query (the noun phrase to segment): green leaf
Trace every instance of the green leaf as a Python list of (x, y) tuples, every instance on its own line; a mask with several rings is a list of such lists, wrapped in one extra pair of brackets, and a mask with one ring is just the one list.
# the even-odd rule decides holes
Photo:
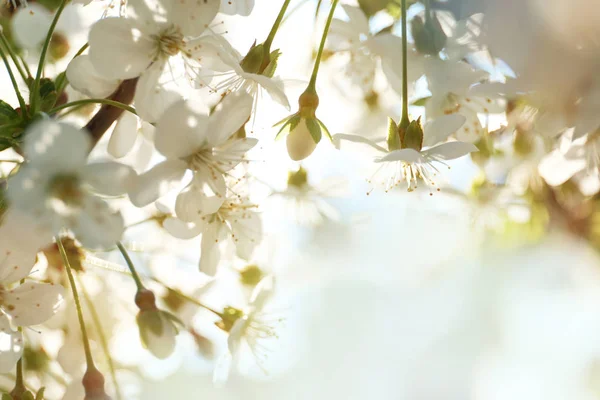
[(21, 398), (23, 400), (35, 400), (35, 399), (32, 393), (28, 391), (26, 391)]
[(400, 135), (398, 131), (398, 126), (392, 118), (388, 118), (388, 128), (387, 143), (389, 151), (397, 150), (401, 148), (401, 144)]
[(331, 142), (333, 142), (333, 138), (328, 129), (323, 122), (318, 119), (317, 120), (322, 130), (323, 131), (324, 131), (326, 135)]
[(278, 64), (278, 60), (281, 54), (282, 54), (280, 50), (279, 49), (272, 51), (269, 56), (270, 63), (269, 61), (269, 63), (262, 73), (262, 75), (272, 78), (274, 75)]
[(315, 143), (319, 143), (322, 137), (322, 134), (320, 124), (316, 121), (318, 120), (310, 118), (305, 120), (306, 125)]
[(433, 96), (427, 96), (416, 100), (411, 103), (411, 105), (418, 106), (425, 106), (427, 101)]
[(35, 400), (43, 400), (44, 393), (45, 391), (45, 387), (41, 387), (43, 388), (40, 388), (35, 398)]
[(288, 135), (287, 134), (287, 133), (297, 126), (300, 120), (300, 115), (296, 114), (287, 118), (287, 120), (281, 128), (276, 135), (275, 140), (279, 140)]
[(3, 393), (2, 396), (1, 400), (12, 400), (12, 396), (11, 395), (7, 393)]

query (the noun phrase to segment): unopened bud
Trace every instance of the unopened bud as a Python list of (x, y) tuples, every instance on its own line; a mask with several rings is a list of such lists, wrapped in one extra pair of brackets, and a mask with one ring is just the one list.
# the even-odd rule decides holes
[(139, 291), (136, 295), (135, 301), (140, 311), (137, 316), (136, 320), (139, 329), (140, 339), (144, 347), (150, 351), (154, 356), (160, 359), (164, 359), (168, 357), (173, 353), (176, 343), (176, 337), (179, 331), (175, 323), (182, 324), (174, 315), (157, 308), (155, 302), (155, 295), (149, 290), (145, 289)]
[(411, 24), (411, 32), (414, 39), (416, 50), (422, 54), (436, 55), (446, 46), (447, 37), (442, 28), (436, 16), (432, 13), (430, 18), (426, 18), (425, 23), (419, 15), (414, 17)]
[(82, 383), (85, 391), (85, 395), (84, 400), (112, 400), (106, 393), (104, 387), (105, 380), (103, 374), (94, 367), (88, 368), (82, 379)]
[(318, 141), (320, 141), (320, 137), (314, 138), (311, 134), (306, 119), (302, 118), (298, 124), (293, 128), (290, 131), (287, 137), (286, 142), (288, 153), (291, 159), (295, 161), (299, 161), (304, 159), (311, 155), (316, 148)]

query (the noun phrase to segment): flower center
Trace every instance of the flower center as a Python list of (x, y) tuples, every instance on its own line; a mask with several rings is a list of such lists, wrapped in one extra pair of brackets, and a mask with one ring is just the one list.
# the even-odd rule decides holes
[(245, 316), (244, 312), (236, 308), (228, 306), (224, 308), (223, 313), (221, 313), (221, 321), (216, 322), (215, 325), (221, 329), (226, 332), (230, 332), (232, 328), (236, 321)]
[(165, 57), (169, 57), (177, 55), (184, 47), (184, 38), (182, 33), (174, 26), (165, 29), (157, 35), (153, 35), (153, 38), (156, 42), (156, 58)]
[(68, 174), (64, 175), (58, 175), (53, 178), (49, 184), (49, 192), (51, 196), (62, 201), (65, 204), (76, 205), (81, 204), (83, 197), (83, 193), (79, 178), (75, 175)]

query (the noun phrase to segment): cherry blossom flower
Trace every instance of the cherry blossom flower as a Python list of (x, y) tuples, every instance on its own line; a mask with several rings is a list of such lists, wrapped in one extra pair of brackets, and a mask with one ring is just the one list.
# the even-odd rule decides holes
[(120, 239), (124, 226), (120, 213), (112, 211), (106, 202), (92, 193), (96, 192), (111, 196), (125, 195), (135, 172), (128, 166), (112, 162), (102, 162), (87, 164), (86, 159), (91, 146), (90, 138), (86, 133), (68, 124), (45, 120), (32, 125), (27, 132), (24, 147), (25, 158), (30, 159), (9, 182), (7, 194), (13, 207), (32, 214), (37, 219), (37, 223), (56, 234), (65, 229), (70, 229), (84, 246), (94, 248), (111, 246)]
[(256, 211), (256, 206), (242, 197), (231, 195), (222, 203), (220, 208), (211, 214), (204, 215), (192, 222), (186, 223), (176, 218), (167, 218), (162, 225), (172, 235), (181, 239), (190, 239), (202, 234), (201, 244), (200, 271), (210, 276), (215, 276), (221, 256), (220, 244), (226, 240), (231, 240), (235, 246), (236, 252), (239, 257), (246, 260), (251, 258), (255, 248), (262, 239), (262, 225), (259, 215)]
[(37, 250), (36, 241), (22, 240), (15, 232), (19, 230), (19, 224), (23, 222), (12, 218), (10, 222), (4, 221), (0, 228), (0, 371), (7, 372), (11, 370), (21, 356), (23, 349), (23, 340), (22, 333), (15, 330), (12, 326), (29, 326), (41, 324), (54, 315), (63, 300), (63, 288), (59, 285), (27, 281), (19, 285), (18, 282), (28, 277), (36, 261)]
[(423, 128), (422, 141), (416, 148), (410, 147), (405, 147), (395, 150), (385, 148), (373, 141), (357, 135), (337, 134), (333, 136), (334, 142), (338, 148), (341, 140), (351, 141), (368, 145), (383, 154), (375, 159), (375, 163), (381, 164), (374, 175), (381, 173), (386, 176), (382, 182), (386, 192), (395, 187), (402, 182), (406, 182), (408, 191), (413, 191), (421, 180), (431, 189), (436, 184), (433, 179), (439, 172), (435, 164), (446, 165), (445, 161), (459, 158), (477, 150), (477, 147), (470, 143), (455, 141), (444, 143), (447, 138), (461, 127), (465, 122), (465, 117), (458, 115), (447, 115), (427, 122)]
[(166, 91), (159, 81), (172, 57), (181, 56), (192, 70), (198, 68), (202, 50), (196, 38), (202, 34), (219, 11), (220, 0), (209, 0), (201, 2), (188, 1), (160, 0), (146, 2), (142, 0), (129, 1), (129, 7), (132, 14), (131, 18), (113, 17), (103, 19), (94, 24), (89, 35), (89, 55), (91, 62), (98, 73), (108, 79), (129, 79), (139, 77), (134, 101), (139, 114), (148, 122), (154, 122), (165, 108), (174, 102), (172, 92)]
[(213, 374), (213, 381), (218, 384), (222, 384), (227, 380), (232, 369), (235, 368), (243, 351), (250, 351), (259, 367), (264, 370), (264, 363), (268, 355), (268, 349), (264, 342), (277, 337), (275, 327), (281, 320), (275, 315), (265, 310), (274, 294), (275, 284), (273, 276), (267, 276), (261, 280), (254, 290), (248, 305), (243, 311), (232, 308), (227, 308), (228, 313), (224, 313), (224, 323), (222, 327), (229, 332), (227, 343), (229, 349), (218, 361)]
[(234, 15), (247, 16), (252, 12), (256, 0), (221, 0), (221, 5), (220, 12), (230, 15)]
[(130, 194), (131, 201), (138, 207), (147, 205), (161, 197), (174, 184), (180, 182), (186, 171), (191, 170), (193, 174), (192, 182), (178, 195), (175, 209), (178, 218), (187, 222), (195, 221), (201, 216), (211, 214), (217, 211), (225, 201), (226, 187), (225, 176), (244, 159), (246, 152), (256, 145), (258, 141), (252, 138), (231, 138), (244, 125), (250, 116), (252, 105), (252, 98), (243, 92), (226, 96), (213, 114), (207, 116), (200, 104), (188, 101), (180, 101), (169, 108), (158, 122), (155, 135), (156, 148), (166, 159), (139, 177)]

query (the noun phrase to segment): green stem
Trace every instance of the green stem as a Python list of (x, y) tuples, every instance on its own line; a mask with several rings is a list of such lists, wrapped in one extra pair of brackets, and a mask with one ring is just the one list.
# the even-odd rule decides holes
[(27, 75), (14, 51), (14, 50), (6, 38), (4, 34), (0, 30), (0, 41), (4, 46), (6, 50), (10, 56), (14, 64), (18, 70), (24, 82), (27, 83), (28, 76)]
[(431, 18), (431, 7), (430, 0), (424, 0), (425, 12), (425, 22), (427, 26), (430, 24)]
[(86, 290), (84, 285), (79, 281), (82, 288), (82, 292), (87, 305), (95, 327), (98, 334), (99, 339), (102, 349), (105, 354), (113, 383), (115, 388), (116, 396), (118, 400), (122, 400), (121, 390), (116, 376), (116, 370), (113, 359), (111, 357), (107, 339), (102, 326), (101, 321), (98, 314), (94, 304), (91, 300)]
[(324, 49), (325, 44), (333, 17), (335, 10), (339, 0), (333, 0), (333, 1), (326, 23), (323, 33), (318, 51), (314, 65), (313, 70), (309, 84), (307, 90), (310, 89), (315, 90), (316, 82), (317, 77), (322, 56)]
[(138, 291), (140, 291), (145, 290), (145, 286), (143, 284), (127, 251), (124, 247), (121, 242), (117, 242), (117, 246), (119, 250), (123, 256), (127, 264), (133, 278), (136, 284)]
[(410, 123), (409, 119), (408, 110), (408, 95), (407, 58), (408, 51), (407, 50), (407, 19), (406, 0), (402, 0), (401, 6), (402, 12), (402, 77), (403, 81), (402, 94), (402, 116), (400, 124), (401, 127), (406, 127)]
[(40, 81), (43, 73), (46, 57), (50, 42), (59, 19), (65, 7), (69, 0), (62, 0), (62, 1), (56, 12), (49, 29), (45, 40), (43, 45), (37, 70), (35, 79), (33, 83), (30, 95), (30, 104), (33, 115), (37, 111), (39, 95), (39, 91)]
[(55, 107), (49, 111), (49, 114), (54, 114), (59, 111), (63, 109), (82, 105), (91, 104), (104, 104), (119, 108), (137, 115), (135, 108), (127, 105), (120, 102), (108, 99), (83, 99), (68, 103)]
[(21, 114), (24, 115), (27, 113), (27, 108), (24, 100), (20, 92), (18, 85), (11, 68), (8, 59), (7, 59), (3, 49), (0, 46), (0, 56), (4, 63), (10, 78), (12, 84), (19, 102), (21, 110)]
[(154, 281), (162, 286), (166, 289), (172, 292), (183, 299), (191, 303), (207, 310), (211, 312), (220, 317), (222, 314), (211, 308), (203, 304), (199, 301), (190, 296), (183, 293), (173, 288), (172, 288), (155, 278), (150, 278)]
[(276, 20), (273, 25), (271, 30), (268, 36), (263, 45), (265, 50), (265, 54), (269, 54), (271, 45), (283, 19), (288, 6), (291, 0), (284, 0), (284, 3), (281, 8)]
[(66, 251), (60, 238), (57, 235), (56, 241), (67, 273), (73, 296), (76, 308), (83, 341), (86, 360), (88, 370), (96, 369), (93, 359), (86, 327), (84, 319), (80, 300), (73, 274)]

